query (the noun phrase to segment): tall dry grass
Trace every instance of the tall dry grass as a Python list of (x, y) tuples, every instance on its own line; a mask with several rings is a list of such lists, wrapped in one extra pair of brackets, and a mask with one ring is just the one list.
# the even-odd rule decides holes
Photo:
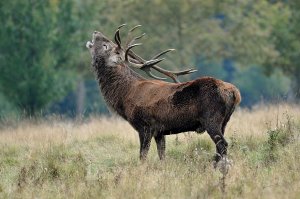
[(138, 159), (139, 146), (137, 133), (132, 129), (128, 123), (115, 117), (94, 117), (82, 122), (54, 119), (34, 121), (20, 121), (0, 127), (0, 198), (300, 198), (300, 107), (296, 105), (279, 104), (277, 105), (262, 105), (255, 107), (251, 110), (240, 109), (235, 112), (228, 124), (225, 136), (229, 142), (229, 158), (234, 161), (224, 181), (220, 181), (224, 175), (212, 166), (212, 158), (215, 148), (208, 135), (204, 134), (189, 133), (181, 134), (177, 137), (173, 135), (167, 137), (167, 159), (161, 163), (157, 158), (155, 143), (153, 142), (147, 162), (141, 164)]
[[(16, 125), (5, 127), (4, 125), (0, 131), (0, 143), (4, 143), (26, 145), (32, 147), (38, 145), (43, 145), (49, 143), (62, 143), (67, 144), (75, 140), (85, 140), (104, 135), (114, 135), (128, 140), (138, 141), (137, 133), (135, 131), (127, 122), (117, 117), (93, 117), (84, 122), (77, 122), (66, 120), (57, 119), (43, 120), (38, 122), (28, 120), (20, 122)], [(235, 111), (227, 126), (226, 135), (257, 136), (267, 136), (266, 132), (271, 129), (275, 129), (287, 123), (288, 119), (295, 120), (300, 120), (300, 106), (287, 104), (280, 104), (276, 105), (259, 105), (251, 109), (239, 109)], [(187, 135), (179, 134), (180, 138), (185, 139)], [(168, 137), (175, 137), (173, 134)]]

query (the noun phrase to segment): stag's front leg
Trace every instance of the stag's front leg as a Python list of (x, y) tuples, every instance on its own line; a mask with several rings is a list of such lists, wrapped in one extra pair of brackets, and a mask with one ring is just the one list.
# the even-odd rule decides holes
[(156, 136), (155, 135), (155, 140), (157, 145), (157, 149), (160, 160), (163, 160), (165, 157), (165, 135), (161, 134), (160, 134)]
[(152, 134), (146, 131), (141, 131), (143, 132), (139, 132), (140, 146), (140, 160), (145, 161), (147, 157), (148, 152), (150, 147), (152, 136)]

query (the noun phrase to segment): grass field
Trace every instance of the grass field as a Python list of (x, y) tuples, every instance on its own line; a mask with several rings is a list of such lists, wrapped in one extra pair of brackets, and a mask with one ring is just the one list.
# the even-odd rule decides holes
[(51, 118), (39, 121), (3, 121), (0, 128), (0, 198), (300, 198), (300, 106), (282, 104), (271, 106), (263, 105), (256, 107), (251, 110), (237, 110), (234, 114), (228, 125), (225, 136), (229, 143), (228, 156), (233, 162), (227, 176), (212, 167), (212, 163), (215, 147), (207, 134), (185, 133), (178, 136), (173, 135), (167, 137), (167, 156), (164, 162), (159, 161), (154, 141), (153, 141), (147, 162), (142, 163), (138, 160), (139, 146), (138, 135), (125, 121), (115, 118), (91, 118), (83, 122), (77, 122)]

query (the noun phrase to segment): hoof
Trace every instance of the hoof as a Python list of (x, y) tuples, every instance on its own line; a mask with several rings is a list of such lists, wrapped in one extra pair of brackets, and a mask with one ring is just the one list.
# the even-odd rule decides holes
[(219, 169), (220, 172), (224, 175), (226, 175), (231, 167), (232, 167), (232, 162), (233, 164), (232, 160), (231, 160), (226, 157), (222, 157), (218, 162), (214, 161), (213, 165), (215, 169)]

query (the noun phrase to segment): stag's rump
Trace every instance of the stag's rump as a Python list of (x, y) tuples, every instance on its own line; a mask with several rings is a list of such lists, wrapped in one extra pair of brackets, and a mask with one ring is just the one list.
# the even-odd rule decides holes
[(235, 86), (229, 83), (210, 77), (203, 77), (190, 82), (186, 82), (179, 86), (179, 90), (174, 93), (172, 101), (175, 106), (179, 109), (181, 108), (188, 107), (191, 109), (196, 109), (200, 115), (207, 113), (225, 112), (225, 109), (228, 108), (230, 109), (234, 107), (239, 103), (241, 99), (239, 91)]
[(178, 114), (177, 118), (181, 118), (180, 121), (176, 121), (189, 131), (193, 131), (202, 132), (210, 128), (220, 128), (224, 129), (232, 114), (235, 108), (241, 100), (240, 92), (235, 86), (229, 83), (210, 77), (203, 77), (187, 83), (182, 84), (180, 89), (173, 94), (172, 102)]

